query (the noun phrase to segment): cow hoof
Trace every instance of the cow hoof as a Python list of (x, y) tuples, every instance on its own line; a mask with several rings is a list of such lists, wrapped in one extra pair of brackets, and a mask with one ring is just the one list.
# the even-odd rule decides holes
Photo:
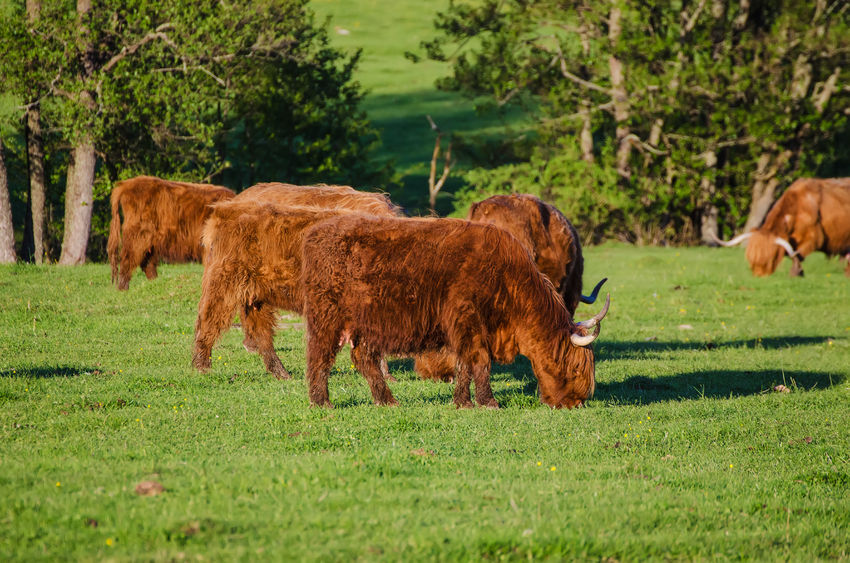
[(293, 378), (285, 368), (280, 368), (280, 370), (275, 370), (272, 374), (276, 379), (281, 380), (289, 380)]
[(495, 409), (499, 409), (500, 405), (498, 403), (495, 399), (490, 399), (490, 400), (482, 404), (481, 406), (487, 408)]
[(375, 404), (379, 406), (384, 406), (395, 407), (399, 405), (398, 401), (393, 398), (388, 400), (382, 401), (375, 401)]
[(330, 401), (328, 400), (324, 400), (323, 402), (319, 403), (311, 401), (311, 407), (316, 407), (332, 409), (334, 407)]
[(457, 401), (455, 402), (457, 409), (470, 409), (474, 408), (474, 406), (470, 399), (465, 401)]

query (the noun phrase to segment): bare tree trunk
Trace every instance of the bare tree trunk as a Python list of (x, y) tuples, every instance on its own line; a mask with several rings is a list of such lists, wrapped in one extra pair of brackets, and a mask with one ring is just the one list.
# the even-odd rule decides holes
[[(700, 199), (702, 206), (700, 220), (700, 225), (701, 239), (703, 243), (711, 246), (716, 245), (715, 241), (718, 236), (718, 210), (713, 201), (716, 190), (716, 186), (714, 180), (710, 179), (708, 175), (703, 175), (700, 182)], [(717, 163), (717, 158), (714, 151), (707, 151), (704, 155), (706, 170), (708, 171), (715, 167)]]
[(592, 125), (591, 116), (590, 101), (584, 98), (580, 103), (580, 107), (579, 112), (582, 126), (579, 138), (582, 156), (582, 160), (589, 163), (593, 163), (595, 159), (593, 151)]
[[(629, 157), (631, 152), (630, 131), (627, 122), (629, 115), (629, 103), (625, 85), (625, 79), (622, 61), (612, 54), (609, 58), (609, 68), (611, 83), (611, 89), (616, 127), (615, 133), (618, 146), (616, 160), (618, 174), (625, 179), (629, 179), (631, 175), (629, 164)], [(612, 6), (609, 16), (609, 32), (608, 36), (612, 53), (614, 52), (621, 32), (621, 10), (618, 4), (618, 0), (612, 0)]]
[(31, 246), (33, 258), (36, 264), (42, 264), (44, 256), (44, 236), (46, 189), (44, 169), (44, 161), (43, 142), (40, 124), (40, 108), (36, 105), (27, 111), (27, 145), (29, 180), (29, 196), (31, 223)]
[[(44, 155), (40, 116), (40, 106), (36, 101), (27, 110), (26, 129), (29, 181), (29, 202), (30, 212), (27, 217), (27, 232), (25, 238), (25, 246), (31, 253), (36, 264), (42, 264), (44, 256), (44, 237), (46, 188), (44, 172)], [(41, 0), (26, 0), (27, 19), (30, 24), (37, 21), (40, 14)]]
[(776, 175), (780, 169), (791, 155), (791, 151), (785, 151), (774, 158), (771, 153), (764, 153), (759, 157), (753, 190), (753, 195), (749, 215), (744, 228), (744, 233), (756, 228), (761, 225), (774, 200), (775, 190), (779, 183)]
[(8, 179), (3, 151), (2, 139), (0, 137), (0, 263), (14, 263), (16, 260), (14, 234), (10, 198), (8, 186)]
[(94, 146), (90, 141), (80, 141), (72, 151), (73, 166), (69, 168), (65, 201), (65, 228), (59, 264), (68, 265), (76, 265), (84, 263), (91, 222), (93, 202), (93, 187), (96, 157)]
[[(64, 230), (61, 254), (58, 263), (65, 265), (76, 265), (84, 263), (91, 223), (93, 200), (93, 188), (96, 159), (95, 148), (91, 137), (83, 136), (74, 146), (71, 157), (72, 163), (68, 169), (65, 204)], [(83, 74), (80, 78), (84, 80), (94, 74), (96, 54), (93, 46), (89, 41), (89, 31), (84, 19), (91, 10), (91, 0), (77, 0), (77, 9), (80, 39), (83, 43)], [(80, 95), (80, 103), (87, 111), (94, 111), (96, 107), (95, 96), (89, 91), (83, 90)]]

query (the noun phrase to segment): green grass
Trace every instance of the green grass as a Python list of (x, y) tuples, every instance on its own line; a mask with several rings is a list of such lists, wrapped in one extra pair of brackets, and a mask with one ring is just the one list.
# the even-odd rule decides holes
[[(586, 286), (606, 274), (613, 304), (597, 344), (597, 393), (583, 410), (553, 411), (539, 403), (528, 361), (493, 368), (493, 388), (502, 410), (456, 410), (451, 401), (452, 386), (417, 380), (405, 359), (390, 362), (399, 382), (389, 384), (401, 405), (396, 408), (373, 407), (366, 384), (342, 353), (329, 386), (335, 410), (309, 408), (304, 380), (303, 332), (282, 329), (275, 346), (296, 378), (280, 383), (264, 373), (259, 357), (243, 350), (238, 329), (230, 330), (214, 350), (213, 370), (202, 376), (188, 366), (201, 269), (198, 265), (163, 266), (158, 280), (148, 281), (137, 273), (127, 293), (110, 288), (108, 266), (1, 266), (0, 275), (0, 559), (7, 560), (227, 560), (288, 559), (322, 560), (637, 559), (847, 559), (850, 554), (850, 316), (850, 283), (837, 263), (816, 255), (807, 259), (805, 279), (787, 278), (788, 264), (768, 279), (751, 278), (741, 250), (638, 248), (607, 244), (587, 250)], [(166, 492), (152, 498), (135, 495), (134, 488), (143, 480), (160, 481)], [(577, 316), (585, 318), (598, 308), (582, 305)], [(778, 383), (792, 392), (773, 392)]]
[[(430, 115), (442, 130), (448, 133), (472, 134), (487, 137), (497, 136), (503, 123), (522, 130), (526, 118), (518, 111), (508, 113), (504, 119), (492, 114), (482, 115), (476, 113), (474, 102), (457, 93), (436, 90), (435, 81), (452, 73), (450, 64), (426, 60), (420, 45), (422, 41), (433, 39), (437, 34), (433, 24), (437, 12), (447, 9), (448, 1), (422, 3), (416, 0), (399, 0), (390, 4), (376, 0), (313, 0), (310, 5), (321, 23), (327, 17), (331, 18), (329, 30), (333, 45), (348, 52), (363, 49), (362, 59), (354, 78), (368, 90), (363, 106), (374, 126), (381, 131), (383, 144), (377, 156), (381, 161), (393, 160), (401, 177), (402, 190), (392, 195), (403, 205), (414, 209), (427, 207), (428, 193), (428, 175), (435, 137), (425, 115)], [(457, 174), (470, 165), (455, 152), (458, 163), (438, 201), (438, 211), (444, 214), (453, 210), (451, 192), (462, 184)], [(424, 58), (416, 64), (405, 58), (404, 52), (412, 52)], [(442, 160), (437, 171), (442, 172)], [(443, 148), (448, 144), (444, 137)]]

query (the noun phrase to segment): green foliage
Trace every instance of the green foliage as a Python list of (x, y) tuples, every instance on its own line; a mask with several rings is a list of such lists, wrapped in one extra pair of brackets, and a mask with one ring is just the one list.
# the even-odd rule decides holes
[[(343, 54), (329, 45), (326, 28), (316, 24), (305, 0), (263, 0), (246, 4), (188, 0), (164, 4), (147, 0), (120, 1), (105, 0), (94, 3), (91, 12), (80, 22), (74, 2), (46, 2), (37, 21), (25, 24), (24, 2), (11, 3), (12, 16), (0, 21), (0, 74), (6, 90), (25, 103), (40, 101), (43, 128), (51, 132), (45, 146), (49, 167), (62, 167), (68, 146), (80, 138), (92, 138), (100, 156), (89, 259), (103, 259), (108, 190), (114, 181), (141, 173), (195, 181), (211, 181), (239, 189), (258, 181), (331, 182), (378, 186), (388, 181), (387, 167), (369, 163), (378, 137), (359, 107), (364, 92), (353, 76), (359, 56)], [(25, 191), (25, 185), (14, 184), (14, 191)], [(61, 185), (51, 184), (57, 194)]]
[[(649, 248), (609, 244), (586, 248), (586, 287), (606, 275), (613, 303), (595, 345), (597, 390), (585, 409), (555, 412), (540, 404), (528, 361), (493, 366), (492, 388), (503, 409), (456, 410), (451, 403), (452, 386), (417, 380), (409, 360), (390, 360), (398, 408), (374, 407), (366, 383), (342, 353), (329, 380), (333, 411), (308, 407), (302, 329), (280, 329), (275, 347), (295, 379), (277, 382), (266, 373), (258, 356), (244, 351), (238, 328), (229, 330), (214, 350), (212, 371), (202, 376), (190, 368), (192, 334), (200, 291), (201, 265), (165, 265), (154, 282), (137, 275), (127, 293), (112, 288), (107, 265), (71, 267), (0, 266), (0, 512), (5, 520), (0, 542), (1, 559), (148, 560), (441, 560), (524, 559), (575, 560), (840, 559), (848, 551), (850, 452), (850, 325), (842, 315), (850, 296), (842, 265), (817, 253), (806, 260), (806, 278), (788, 278), (788, 260), (772, 278), (752, 278), (741, 249)], [(166, 490), (158, 496), (138, 496), (134, 488), (146, 479), (160, 482)], [(588, 318), (598, 305), (581, 305), (577, 317)]]
[[(717, 207), (723, 225), (733, 230), (741, 227), (749, 214), (756, 179), (777, 177), (783, 187), (800, 175), (837, 175), (850, 170), (850, 156), (839, 148), (850, 132), (850, 93), (843, 85), (850, 79), (850, 11), (840, 3), (804, 2), (654, 2), (512, 1), (454, 2), (434, 21), (440, 35), (421, 45), (431, 59), (453, 63), (453, 73), (438, 82), (439, 87), (490, 98), (493, 107), (536, 106), (540, 113), (537, 131), (538, 146), (523, 163), (482, 163), (482, 169), (466, 176), (475, 185), (460, 198), (463, 204), (495, 190), (543, 192), (552, 202), (566, 202), (580, 196), (582, 203), (564, 205), (581, 213), (571, 217), (582, 232), (625, 240), (687, 242), (697, 238), (703, 210)], [(591, 125), (593, 165), (563, 162), (586, 156), (577, 148), (584, 123)], [(612, 60), (623, 64), (624, 98), (616, 96)], [(611, 198), (610, 169), (621, 170), (618, 197)], [(618, 32), (612, 35), (610, 21), (615, 9), (620, 12)], [(548, 175), (564, 184), (533, 186), (535, 178), (545, 182)], [(618, 154), (624, 147), (628, 158), (621, 164)]]

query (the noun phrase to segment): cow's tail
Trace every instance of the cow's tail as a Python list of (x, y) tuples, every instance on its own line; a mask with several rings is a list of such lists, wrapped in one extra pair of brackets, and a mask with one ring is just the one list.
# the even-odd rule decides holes
[(122, 184), (118, 183), (113, 189), (111, 195), (111, 215), (110, 230), (107, 245), (107, 252), (111, 268), (111, 277), (112, 283), (116, 283), (118, 278), (119, 251), (121, 244), (121, 222), (119, 210), (121, 200), (122, 188)]

